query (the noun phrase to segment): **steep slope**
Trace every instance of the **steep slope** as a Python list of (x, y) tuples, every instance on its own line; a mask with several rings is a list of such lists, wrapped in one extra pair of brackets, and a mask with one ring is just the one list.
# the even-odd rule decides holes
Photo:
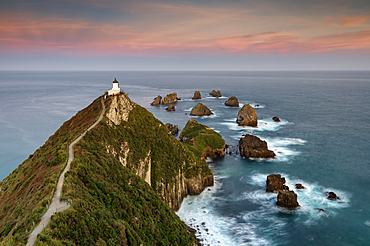
[[(40, 235), (35, 245), (191, 245), (195, 243), (194, 237), (188, 232), (184, 223), (172, 211), (178, 209), (183, 198), (189, 194), (199, 194), (205, 187), (213, 184), (213, 174), (206, 164), (194, 151), (191, 147), (176, 140), (164, 125), (145, 109), (134, 103), (123, 93), (118, 95), (106, 98), (105, 103), (107, 109), (106, 114), (102, 121), (85, 136), (74, 148), (75, 158), (71, 165), (71, 169), (66, 173), (63, 188), (63, 196), (72, 199), (73, 203), (71, 208), (52, 217), (50, 223)], [(27, 236), (27, 231), (14, 230), (15, 224), (7, 235), (1, 236), (1, 240), (10, 239), (9, 245), (14, 245), (19, 241), (18, 245), (23, 245)], [(27, 225), (29, 231), (43, 212), (39, 212)], [(53, 173), (57, 176), (64, 164)], [(22, 220), (22, 212), (17, 218)], [(8, 219), (3, 219), (4, 223), (8, 223)], [(59, 142), (66, 149), (67, 145)], [(58, 144), (50, 147), (59, 148)], [(4, 246), (9, 244), (3, 240)], [(98, 116), (99, 111), (94, 115)]]
[(99, 97), (86, 108), (82, 110), (69, 120), (64, 123), (47, 141), (16, 169), (0, 183), (0, 242), (5, 245), (9, 244), (22, 245), (26, 243), (29, 232), (33, 229), (47, 209), (54, 192), (60, 173), (66, 164), (67, 150), (69, 144), (76, 138), (98, 118), (102, 108)]

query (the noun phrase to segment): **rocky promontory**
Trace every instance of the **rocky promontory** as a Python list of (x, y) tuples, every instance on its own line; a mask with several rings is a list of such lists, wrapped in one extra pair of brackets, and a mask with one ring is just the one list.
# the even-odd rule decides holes
[(225, 155), (225, 142), (222, 138), (222, 136), (213, 130), (204, 125), (200, 124), (194, 119), (192, 117), (187, 123), (180, 135), (180, 140), (188, 145), (205, 160), (206, 157), (223, 156)]
[(240, 155), (241, 157), (250, 158), (273, 158), (275, 157), (275, 153), (267, 148), (267, 143), (259, 138), (255, 136), (247, 134), (246, 133), (245, 137), (241, 138), (239, 142), (239, 147)]
[(155, 98), (154, 99), (154, 100), (151, 104), (151, 106), (159, 106), (161, 102), (162, 97), (159, 95)]
[(239, 107), (239, 103), (237, 98), (235, 96), (231, 96), (225, 103), (226, 106), (233, 107)]
[(164, 97), (161, 104), (163, 105), (167, 105), (175, 103), (179, 102), (178, 101), (177, 93), (171, 93)]
[(194, 93), (194, 95), (192, 99), (193, 100), (197, 100), (201, 99), (201, 95), (199, 91), (200, 90), (196, 90)]
[(248, 104), (246, 105), (244, 105), (240, 111), (238, 113), (236, 122), (237, 122), (239, 126), (246, 126), (257, 127), (257, 115), (255, 109)]
[(190, 115), (195, 116), (206, 116), (213, 115), (213, 114), (210, 109), (209, 109), (204, 105), (202, 103), (198, 103), (191, 111)]

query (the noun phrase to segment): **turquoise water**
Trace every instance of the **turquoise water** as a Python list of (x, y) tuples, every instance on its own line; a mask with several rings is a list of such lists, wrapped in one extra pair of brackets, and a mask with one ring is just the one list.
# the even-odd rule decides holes
[[(195, 90), (200, 90), (203, 98), (201, 102), (214, 111), (214, 116), (196, 118), (200, 122), (218, 131), (229, 145), (236, 146), (242, 134), (250, 132), (267, 141), (269, 148), (277, 152), (277, 158), (269, 161), (243, 159), (235, 155), (212, 159), (208, 162), (215, 174), (216, 185), (198, 196), (186, 198), (177, 214), (188, 224), (199, 230), (198, 236), (206, 243), (213, 245), (370, 245), (370, 180), (369, 142), (370, 128), (370, 72), (347, 71), (343, 72), (262, 72), (0, 72), (0, 181), (48, 139), (61, 124), (111, 87), (111, 83), (115, 77), (120, 81), (120, 86), (136, 102), (145, 107), (164, 123), (171, 122), (182, 128), (190, 118), (190, 110), (198, 102), (190, 100)], [(302, 208), (290, 212), (275, 206), (276, 195), (264, 193), (266, 176), (272, 173), (279, 173), (286, 177), (289, 188), (294, 188), (294, 183), (301, 183), (308, 189), (296, 192)], [(256, 110), (259, 120), (258, 129), (238, 127), (234, 121), (239, 109), (225, 107), (224, 102), (231, 96), (236, 96), (242, 104), (260, 105)], [(175, 91), (182, 100), (176, 106), (176, 112), (167, 113), (163, 107), (149, 107), (154, 96), (167, 94)], [(322, 193), (333, 191), (340, 197), (341, 201), (328, 201)], [(213, 89), (222, 91), (223, 98), (212, 98), (207, 95)], [(274, 123), (271, 118), (276, 115), (281, 119), (282, 123)], [(320, 213), (316, 208), (325, 209)]]

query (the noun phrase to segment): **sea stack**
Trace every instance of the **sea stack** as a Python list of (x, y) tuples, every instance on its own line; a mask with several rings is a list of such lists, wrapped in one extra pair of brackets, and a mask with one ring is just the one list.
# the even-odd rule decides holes
[(204, 105), (202, 103), (198, 103), (191, 111), (190, 115), (195, 116), (206, 116), (213, 115), (213, 114), (210, 109), (209, 109)]
[(161, 102), (162, 97), (159, 95), (155, 98), (154, 99), (154, 100), (151, 104), (151, 106), (159, 106)]
[(237, 122), (239, 126), (246, 126), (257, 127), (257, 115), (255, 109), (248, 104), (246, 105), (244, 105), (240, 111), (238, 113), (236, 122)]
[(169, 94), (165, 97), (163, 99), (161, 104), (163, 105), (167, 105), (171, 104), (176, 103), (178, 102), (177, 93), (172, 93), (170, 94)]
[(166, 109), (166, 111), (170, 112), (175, 111), (175, 106), (173, 104), (169, 105)]
[(239, 144), (240, 155), (241, 157), (250, 158), (274, 158), (276, 154), (272, 151), (268, 150), (266, 142), (257, 137), (252, 135), (246, 134), (245, 137), (240, 139)]
[(199, 91), (200, 90), (196, 90), (194, 93), (194, 95), (192, 99), (193, 100), (197, 100), (201, 99), (201, 95)]
[(279, 191), (277, 198), (277, 205), (288, 209), (295, 209), (299, 207), (301, 207), (300, 206), (297, 200), (297, 194), (294, 193), (294, 191), (289, 191), (283, 190), (285, 191)]
[(226, 106), (233, 107), (239, 107), (239, 103), (237, 98), (235, 96), (231, 96), (225, 103)]
[(267, 176), (266, 185), (266, 192), (274, 192), (274, 193), (285, 190), (289, 190), (289, 187), (285, 185), (286, 181), (284, 177), (280, 177), (282, 176), (279, 174), (272, 174)]
[(218, 91), (212, 90), (211, 94), (210, 92), (209, 94), (213, 97), (218, 97), (216, 98), (222, 97), (221, 93), (218, 89)]

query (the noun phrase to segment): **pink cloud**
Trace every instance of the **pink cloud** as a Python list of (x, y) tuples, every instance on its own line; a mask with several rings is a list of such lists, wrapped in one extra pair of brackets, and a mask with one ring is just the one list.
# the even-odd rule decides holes
[(341, 22), (340, 25), (343, 26), (361, 26), (365, 24), (366, 22), (370, 20), (370, 15), (368, 16), (363, 16), (347, 17), (343, 17)]

